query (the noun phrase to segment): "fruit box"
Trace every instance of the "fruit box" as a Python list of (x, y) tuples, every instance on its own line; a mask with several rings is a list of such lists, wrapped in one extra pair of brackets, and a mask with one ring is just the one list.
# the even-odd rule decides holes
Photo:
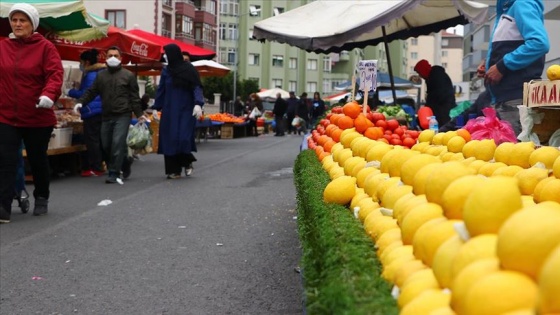
[(72, 128), (54, 128), (52, 134), (51, 133), (51, 138), (48, 145), (48, 149), (52, 149), (68, 147), (71, 146), (72, 136)]
[(534, 81), (526, 82), (524, 83), (523, 98), (523, 104), (529, 107), (541, 107), (560, 106), (560, 80), (549, 81), (547, 80), (538, 81), (532, 80)]
[(544, 116), (542, 120), (539, 124), (534, 124), (532, 131), (538, 135), (541, 144), (546, 144), (549, 140), (552, 135), (556, 130), (560, 129), (560, 109), (547, 107), (541, 107), (539, 108), (534, 108), (533, 110), (539, 113), (544, 113)]

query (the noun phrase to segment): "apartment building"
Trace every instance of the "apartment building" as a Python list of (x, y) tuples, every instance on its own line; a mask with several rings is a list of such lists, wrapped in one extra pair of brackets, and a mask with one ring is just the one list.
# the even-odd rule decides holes
[(101, 0), (85, 0), (85, 5), (88, 11), (109, 20), (113, 26), (125, 29), (137, 28), (160, 35), (177, 39), (189, 44), (216, 51), (217, 35), (217, 4), (219, 0), (163, 0), (123, 1)]

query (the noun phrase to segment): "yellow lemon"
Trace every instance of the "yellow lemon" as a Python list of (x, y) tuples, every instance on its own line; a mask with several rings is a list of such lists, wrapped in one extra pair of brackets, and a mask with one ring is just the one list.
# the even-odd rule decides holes
[(463, 148), (462, 152), (465, 157), (466, 158), (475, 157), (475, 151), (477, 150), (480, 143), (480, 140), (471, 140), (464, 145)]
[(499, 260), (495, 257), (493, 258), (487, 258), (475, 261), (464, 268), (455, 276), (452, 282), (451, 289), (452, 294), (451, 301), (451, 305), (454, 310), (460, 314), (464, 312), (464, 306), (466, 295), (474, 283), (483, 277), (499, 270)]
[(378, 227), (376, 227), (381, 219), (382, 221), (384, 216), (383, 216), (379, 209), (374, 209), (368, 213), (363, 222), (364, 229), (367, 235), (373, 240), (374, 239), (370, 236), (374, 233), (374, 230)]
[[(403, 246), (403, 245), (402, 241), (395, 241), (384, 247), (386, 248), (379, 247), (377, 251), (377, 256), (380, 257), (386, 255), (392, 251)], [(386, 231), (385, 235), (387, 233)]]
[(514, 143), (510, 142), (504, 142), (497, 146), (497, 147), (494, 153), (494, 160), (497, 162), (501, 162), (507, 164), (509, 164), (509, 159), (512, 154), (514, 146)]
[(448, 306), (444, 306), (431, 311), (429, 314), (430, 315), (456, 315), (456, 313)]
[(536, 202), (534, 201), (532, 196), (522, 195), (522, 198), (523, 208), (530, 206), (532, 206), (536, 204)]
[(333, 154), (333, 155), (338, 151), (344, 149), (344, 146), (339, 142), (335, 143), (331, 148), (331, 154)]
[(337, 178), (345, 175), (344, 173), (344, 169), (337, 164), (337, 165), (334, 165), (329, 171), (329, 177), (333, 180)]
[(359, 209), (358, 215), (358, 219), (362, 222), (365, 222), (366, 218), (375, 210), (378, 215), (376, 216), (382, 215), (380, 211), (379, 212), (380, 205), (376, 202), (371, 199), (368, 194), (368, 198), (364, 198), (357, 202), (357, 206)]
[(484, 234), (473, 237), (466, 241), (453, 261), (452, 270), (452, 277), (454, 278), (468, 265), (478, 260), (489, 258), (496, 258), (497, 256), (496, 252), (497, 236), (496, 234)]
[(492, 163), (493, 162), (488, 162), (479, 168), (478, 173), (480, 175), (482, 175), (488, 177), (492, 176), (493, 173), (498, 169), (507, 167), (508, 166), (504, 163), (500, 162), (496, 162)]
[(463, 137), (459, 136), (453, 136), (452, 138), (448, 140), (447, 145), (448, 151), (450, 152), (457, 153), (462, 152), (463, 147), (466, 143), (466, 141)]
[(447, 152), (447, 147), (442, 145), (435, 145), (428, 147), (424, 152), (425, 154), (429, 154), (435, 156), (439, 156)]
[(376, 201), (378, 201), (376, 192), (381, 182), (390, 178), (389, 174), (385, 173), (376, 173), (374, 174), (370, 174), (366, 179), (363, 187), (365, 192), (369, 195)]
[(443, 145), (448, 145), (448, 142), (454, 137), (458, 136), (457, 131), (448, 131), (443, 133), (442, 144)]
[(374, 161), (378, 161), (380, 162), (385, 154), (393, 150), (393, 146), (385, 143), (381, 142), (381, 144), (370, 148), (366, 155), (366, 161), (370, 162)]
[(445, 162), (433, 170), (428, 177), (425, 192), (428, 201), (441, 204), (441, 198), (446, 188), (455, 180), (459, 178), (474, 173), (468, 167), (457, 161), (453, 161), (449, 162)]
[(412, 244), (413, 239), (416, 232), (420, 226), (428, 221), (439, 217), (443, 217), (443, 211), (441, 207), (437, 204), (433, 203), (427, 203), (425, 204), (419, 205), (413, 208), (403, 220), (401, 225), (402, 239), (404, 244), (407, 245)]
[(332, 167), (333, 167), (336, 162), (334, 162), (333, 157), (332, 155), (328, 155), (321, 161), (323, 169), (327, 172), (329, 172)]
[(543, 264), (538, 279), (540, 304), (539, 307), (541, 314), (547, 314), (560, 313), (560, 269), (560, 245), (553, 249)]
[(434, 289), (439, 289), (439, 285), (431, 268), (427, 268), (422, 270), (418, 271), (410, 276), (405, 282), (401, 288), (397, 301), (398, 304), (401, 309), (410, 302), (416, 297), (427, 290)]
[(362, 150), (364, 150), (370, 142), (371, 141), (375, 141), (363, 136), (362, 137), (358, 137), (354, 138), (350, 144), (350, 149), (354, 152), (354, 156), (360, 156)]
[(506, 176), (513, 177), (519, 172), (524, 169), (522, 167), (515, 165), (507, 165), (509, 166), (497, 168), (492, 174), (491, 176)]
[(426, 236), (438, 223), (443, 222), (448, 220), (443, 217), (437, 217), (426, 222), (419, 227), (414, 235), (412, 243), (414, 256), (421, 261), (425, 262), (425, 256), (423, 248), (424, 243), (427, 242)]
[(449, 219), (462, 219), (462, 214), (465, 201), (473, 189), (485, 181), (484, 178), (478, 175), (466, 175), (451, 182), (445, 190), (441, 198), (441, 204), (445, 216)]
[(450, 302), (451, 297), (449, 293), (441, 290), (435, 289), (431, 289), (422, 293), (411, 301), (401, 309), (400, 315), (408, 315), (429, 314), (433, 311), (442, 307), (448, 306)]
[(463, 245), (463, 241), (457, 236), (453, 236), (445, 241), (437, 250), (433, 260), (432, 268), (441, 288), (450, 288), (453, 279), (452, 276), (452, 268), (453, 262), (455, 258), (458, 254), (460, 250)]
[(368, 176), (372, 174), (377, 174), (381, 172), (376, 168), (374, 167), (364, 167), (356, 174), (357, 184), (358, 187), (364, 188), (365, 182)]
[(429, 141), (427, 142), (419, 142), (412, 146), (411, 149), (412, 150), (422, 152), (430, 145)]
[(524, 273), (536, 279), (542, 265), (547, 256), (554, 248), (560, 244), (560, 204), (552, 202), (543, 202), (534, 206), (526, 208), (513, 214), (502, 226), (498, 234), (497, 253), (502, 265), (505, 269), (514, 270)]
[(451, 152), (443, 152), (443, 153), (439, 155), (439, 158), (444, 162), (450, 161), (455, 155), (455, 153)]
[(403, 185), (399, 177), (392, 177), (380, 182), (376, 191), (377, 200), (381, 201), (383, 198), (386, 191), (391, 187)]
[(553, 164), (553, 174), (556, 178), (560, 179), (560, 157), (558, 157)]
[(423, 255), (424, 255), (422, 259), (424, 263), (431, 267), (432, 267), (434, 262), (434, 258), (440, 246), (448, 240), (458, 235), (454, 228), (454, 224), (462, 221), (458, 220), (446, 220), (442, 222), (435, 225), (431, 230), (426, 233), (425, 240), (426, 241), (419, 245), (421, 246)]
[(377, 250), (381, 252), (386, 248), (393, 243), (397, 241), (402, 241), (401, 233), (399, 228), (395, 228), (388, 230), (379, 237), (375, 243), (375, 248), (376, 246)]
[(488, 162), (480, 160), (478, 160), (474, 159), (476, 160), (468, 164), (468, 167), (472, 169), (477, 175), (481, 167), (487, 164)]
[(483, 139), (485, 140), (481, 140), (478, 146), (474, 152), (474, 157), (477, 159), (485, 161), (489, 161), (494, 158), (494, 154), (496, 147), (496, 145), (493, 139)]
[(365, 168), (367, 163), (364, 158), (360, 157), (357, 157), (361, 160), (360, 161), (356, 163), (356, 164), (352, 169), (350, 174), (349, 175), (357, 178), (357, 175), (361, 170)]
[(418, 140), (421, 143), (426, 142), (430, 143), (435, 134), (435, 132), (434, 130), (426, 129), (419, 133)]
[(363, 188), (357, 188), (355, 194), (350, 203), (349, 210), (352, 210), (353, 212), (354, 208), (358, 205), (358, 202), (365, 198), (370, 198), (370, 196), (366, 194)]
[(426, 188), (430, 174), (435, 170), (442, 166), (440, 163), (431, 163), (426, 165), (425, 165), (418, 170), (414, 176), (412, 185), (414, 194), (421, 195), (425, 194)]
[(435, 145), (443, 145), (443, 143), (444, 133), (436, 133), (432, 138), (431, 143)]
[(346, 176), (341, 176), (328, 183), (323, 193), (323, 198), (325, 202), (330, 203), (334, 203), (342, 205), (346, 205), (351, 201), (355, 194), (356, 188), (356, 180), (354, 177)]
[[(552, 201), (556, 202), (560, 204), (560, 179), (555, 178), (549, 182), (547, 182), (539, 196), (540, 201), (538, 202), (545, 201)], [(549, 178), (545, 179), (546, 180)]]
[(508, 162), (509, 162), (509, 165), (517, 165), (523, 168), (528, 168), (531, 166), (529, 161), (530, 155), (534, 152), (535, 148), (535, 144), (532, 142), (518, 142), (520, 143), (515, 143), (511, 151)]
[(542, 180), (548, 178), (548, 170), (543, 168), (537, 167), (530, 167), (532, 168), (525, 169), (517, 173), (515, 177), (518, 179), (518, 184), (522, 194), (527, 195), (532, 195), (538, 183)]
[(382, 143), (374, 140), (368, 139), (367, 138), (367, 142), (363, 144), (358, 148), (359, 150), (358, 155), (364, 158), (365, 159), (369, 150), (380, 143)]
[(393, 186), (388, 188), (384, 195), (382, 200), (381, 201), (381, 205), (386, 208), (390, 209), (394, 209), (394, 206), (396, 202), (397, 201), (402, 197), (409, 194), (412, 195), (412, 186), (406, 185), (396, 185), (398, 186)]
[(555, 80), (560, 80), (560, 65), (552, 65), (547, 68), (547, 78), (552, 81)]
[[(413, 157), (417, 155), (421, 155), (421, 153), (417, 151), (409, 150), (401, 150), (393, 156), (393, 158), (385, 162), (388, 167), (388, 172), (391, 176), (396, 177), (400, 177), (402, 165), (407, 161)], [(382, 161), (381, 169), (383, 170), (383, 159)]]
[[(398, 228), (398, 226), (395, 219), (386, 216), (382, 216), (377, 218), (376, 219), (372, 224), (370, 227), (372, 228), (368, 231), (366, 231), (373, 241), (375, 241), (383, 234), (387, 231), (394, 228)], [(375, 210), (373, 211), (377, 211), (379, 210)]]
[(338, 163), (341, 166), (343, 166), (345, 161), (350, 158), (353, 157), (353, 152), (348, 148), (344, 148), (344, 149), (337, 151), (333, 156), (334, 161)]
[(472, 162), (477, 161), (476, 158), (472, 157), (468, 157), (470, 158), (465, 158), (461, 161), (464, 165), (469, 166)]
[(389, 173), (389, 163), (392, 159), (398, 155), (402, 154), (405, 151), (411, 151), (402, 149), (403, 148), (399, 146), (395, 146), (393, 149), (384, 154), (381, 160), (380, 161), (381, 163), (380, 168), (381, 172), (385, 173)]
[(488, 233), (497, 233), (504, 221), (508, 219), (512, 214), (521, 209), (523, 205), (516, 179), (509, 177), (499, 176), (488, 178), (473, 190), (467, 198), (464, 205), (463, 212), (463, 219), (467, 229), (472, 236)]
[(417, 259), (412, 259), (414, 260), (406, 261), (395, 273), (394, 282), (398, 287), (402, 287), (407, 279), (411, 276), (418, 271), (428, 268), (421, 261)]
[(354, 167), (362, 162), (364, 166), (365, 164), (366, 163), (364, 159), (358, 156), (352, 156), (344, 161), (341, 165), (344, 169), (345, 174), (349, 176), (352, 176), (352, 172)]
[(531, 309), (536, 307), (538, 296), (538, 289), (536, 283), (522, 273), (506, 270), (494, 272), (481, 278), (472, 285), (465, 298), (464, 311), (464, 315), (479, 315), (502, 314), (506, 312), (522, 309)]
[(555, 161), (560, 155), (560, 151), (558, 148), (549, 146), (543, 146), (538, 148), (532, 152), (529, 158), (529, 162), (531, 166), (535, 166), (539, 162), (544, 164), (547, 169), (552, 169)]
[(453, 155), (450, 159), (450, 161), (461, 161), (465, 160), (465, 158), (461, 152), (460, 152), (453, 154)]
[(417, 196), (416, 195), (409, 198), (404, 197), (400, 199), (395, 203), (393, 211), (393, 217), (397, 220), (399, 225), (401, 225), (403, 219), (408, 213), (412, 209), (418, 205), (422, 204), (427, 203), (427, 198), (426, 200), (425, 195), (421, 195)]
[(361, 134), (354, 130), (355, 131), (349, 132), (346, 134), (342, 133), (340, 137), (340, 143), (342, 143), (345, 148), (351, 148), (351, 144), (353, 140), (359, 137), (364, 137)]
[(390, 251), (385, 251), (383, 255), (379, 257), (383, 265), (387, 265), (391, 263), (394, 260), (400, 257), (413, 256), (412, 251), (412, 246), (408, 245), (403, 245), (403, 246), (395, 248), (394, 250)]
[(395, 279), (396, 273), (406, 262), (413, 261), (414, 257), (411, 255), (406, 255), (397, 258), (387, 265), (384, 265), (383, 268), (381, 276), (387, 281), (391, 283), (395, 283)]

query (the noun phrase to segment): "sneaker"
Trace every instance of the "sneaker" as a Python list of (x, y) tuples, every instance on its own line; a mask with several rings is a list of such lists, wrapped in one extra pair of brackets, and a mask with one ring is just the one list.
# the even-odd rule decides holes
[(3, 224), (10, 223), (10, 220), (11, 214), (2, 207), (0, 207), (0, 224)]
[(37, 197), (35, 200), (35, 206), (33, 211), (33, 215), (36, 216), (46, 215), (48, 211), (48, 200), (44, 198), (40, 197)]
[(181, 178), (181, 174), (168, 174), (167, 177), (167, 179), (177, 179)]
[(193, 171), (193, 168), (192, 163), (188, 163), (190, 164), (185, 168), (185, 176), (191, 176)]
[(117, 176), (113, 174), (110, 175), (106, 178), (105, 183), (110, 184), (118, 183), (117, 182)]
[(94, 171), (89, 170), (85, 170), (81, 172), (81, 177), (89, 177), (96, 176), (98, 175), (93, 172)]

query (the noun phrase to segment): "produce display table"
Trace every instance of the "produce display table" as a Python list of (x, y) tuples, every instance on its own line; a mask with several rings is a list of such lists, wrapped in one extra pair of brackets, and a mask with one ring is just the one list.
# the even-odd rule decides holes
[[(77, 144), (79, 145), (73, 145), (68, 147), (56, 148), (47, 150), (47, 154), (50, 156), (57, 155), (73, 153), (78, 153), (84, 151), (86, 151), (86, 146), (82, 144)], [(27, 150), (23, 150), (23, 157), (27, 157), (26, 151)]]

